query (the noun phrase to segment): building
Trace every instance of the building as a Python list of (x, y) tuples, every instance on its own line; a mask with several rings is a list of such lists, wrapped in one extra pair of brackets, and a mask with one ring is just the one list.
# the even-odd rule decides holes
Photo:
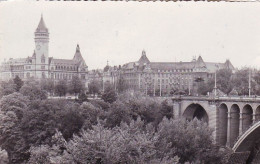
[[(119, 70), (120, 73), (113, 73), (110, 69), (104, 70), (104, 74), (107, 73), (107, 77), (110, 72), (110, 79), (116, 79), (116, 75), (121, 76), (125, 81), (130, 89), (141, 91), (147, 94), (160, 96), (163, 95), (171, 94), (171, 92), (179, 91), (188, 92), (190, 95), (197, 88), (196, 79), (203, 79), (205, 82), (209, 79), (214, 77), (215, 72), (219, 69), (229, 69), (234, 70), (233, 66), (229, 60), (223, 63), (204, 62), (201, 56), (196, 59), (194, 59), (190, 62), (151, 62), (146, 55), (146, 51), (142, 51), (141, 58), (137, 61), (124, 64)], [(109, 79), (108, 77), (105, 79)]]
[(19, 76), (20, 78), (25, 80), (31, 78), (40, 79), (47, 78), (52, 79), (56, 81), (63, 79), (70, 80), (74, 76), (79, 76), (86, 84), (88, 79), (88, 68), (81, 54), (79, 45), (77, 45), (75, 54), (73, 58), (69, 60), (67, 59), (57, 59), (49, 56), (49, 33), (48, 29), (45, 24), (43, 17), (41, 15), (41, 18), (37, 28), (34, 34), (35, 36), (35, 49), (32, 55), (25, 58), (14, 59), (10, 58), (9, 60), (2, 63), (0, 70), (1, 72), (0, 77), (2, 80), (6, 80), (16, 77), (14, 76)]
[(103, 78), (103, 70), (99, 69), (93, 69), (95, 70), (91, 70), (88, 72), (88, 76), (89, 82), (93, 82), (91, 81), (97, 82), (101, 84), (102, 84)]

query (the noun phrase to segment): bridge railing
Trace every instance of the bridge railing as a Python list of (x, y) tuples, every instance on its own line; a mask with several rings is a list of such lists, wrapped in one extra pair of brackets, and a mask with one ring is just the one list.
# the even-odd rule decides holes
[(172, 99), (179, 99), (196, 100), (225, 100), (223, 101), (227, 100), (228, 102), (228, 100), (239, 101), (249, 101), (260, 102), (260, 97), (258, 96), (250, 96), (252, 97), (244, 96), (173, 96)]

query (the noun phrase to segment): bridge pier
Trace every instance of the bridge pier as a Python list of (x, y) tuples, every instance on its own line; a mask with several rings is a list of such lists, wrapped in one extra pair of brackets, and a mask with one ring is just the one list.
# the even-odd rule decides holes
[(231, 114), (232, 113), (228, 112), (228, 116), (227, 127), (227, 139), (226, 146), (229, 147), (231, 146), (230, 141), (230, 133), (231, 119)]
[(175, 119), (182, 117), (181, 116), (181, 102), (179, 101), (174, 101), (173, 104), (173, 115)]
[(242, 135), (243, 131), (243, 114), (244, 113), (240, 112), (239, 125), (239, 135)]
[(213, 135), (212, 133), (215, 143), (217, 140), (217, 124), (218, 122), (217, 107), (216, 103), (211, 103), (208, 107), (210, 108), (207, 111), (208, 116), (209, 115), (208, 125), (212, 130), (213, 128)]
[(256, 118), (256, 114), (254, 112), (252, 120), (252, 121), (254, 125), (257, 121)]

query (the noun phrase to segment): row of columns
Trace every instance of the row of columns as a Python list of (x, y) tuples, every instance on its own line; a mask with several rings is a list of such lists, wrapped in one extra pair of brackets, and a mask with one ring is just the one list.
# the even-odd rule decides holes
[(232, 105), (229, 111), (227, 107), (228, 106), (223, 107), (223, 103), (218, 110), (217, 135), (217, 142), (221, 145), (229, 147), (232, 147), (238, 138), (240, 136), (253, 124), (260, 120), (260, 109), (257, 108), (259, 112), (255, 113), (251, 106), (247, 105), (240, 111), (238, 105)]
[[(228, 112), (227, 130), (227, 141), (226, 146), (231, 147), (235, 144), (234, 143), (237, 139), (237, 137), (241, 136), (250, 126), (256, 122), (256, 114), (254, 114), (252, 115), (252, 119), (248, 120), (243, 117), (243, 115), (249, 115), (246, 113), (239, 113), (239, 117), (238, 132), (235, 131), (238, 129), (231, 129), (236, 127), (236, 125), (232, 125), (233, 122), (233, 124), (237, 123), (234, 121), (232, 122), (232, 115), (231, 117), (232, 112)], [(246, 123), (244, 123), (244, 121), (249, 121)], [(233, 133), (233, 134), (230, 133), (234, 132)], [(236, 134), (237, 133), (239, 134)]]

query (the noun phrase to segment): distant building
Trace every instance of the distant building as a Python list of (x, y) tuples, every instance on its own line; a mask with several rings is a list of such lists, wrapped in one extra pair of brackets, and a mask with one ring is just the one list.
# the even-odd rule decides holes
[(99, 69), (93, 69), (95, 70), (91, 70), (88, 72), (88, 76), (89, 82), (93, 81), (97, 82), (101, 84), (103, 80), (103, 70)]
[(78, 76), (85, 82), (87, 82), (88, 76), (88, 68), (81, 54), (79, 45), (77, 45), (76, 50), (74, 57), (70, 60), (66, 59), (56, 59), (52, 57), (49, 57), (49, 33), (47, 28), (44, 22), (43, 17), (41, 17), (39, 24), (35, 32), (35, 49), (32, 56), (28, 56), (27, 58), (12, 59), (11, 57), (8, 61), (3, 62), (0, 68), (0, 78), (3, 80), (7, 80), (18, 76), (22, 79), (27, 79), (31, 78), (40, 79), (47, 78), (52, 79), (56, 81), (63, 79), (70, 80), (74, 76)]
[[(229, 60), (223, 63), (204, 62), (201, 56), (198, 57), (198, 59), (194, 59), (190, 62), (151, 62), (146, 55), (146, 51), (142, 51), (141, 58), (137, 61), (124, 64), (121, 68), (116, 71), (119, 73), (115, 73), (115, 69), (111, 70), (108, 66), (104, 70), (104, 74), (106, 80), (110, 81), (114, 84), (115, 79), (118, 79), (119, 74), (128, 84), (128, 88), (131, 89), (141, 91), (151, 95), (163, 95), (170, 94), (170, 92), (178, 90), (179, 91), (184, 91), (192, 93), (196, 87), (195, 79), (199, 78), (205, 81), (209, 79), (214, 77), (214, 73), (219, 69), (229, 69), (234, 70), (233, 66)], [(113, 80), (107, 80), (111, 78)]]

